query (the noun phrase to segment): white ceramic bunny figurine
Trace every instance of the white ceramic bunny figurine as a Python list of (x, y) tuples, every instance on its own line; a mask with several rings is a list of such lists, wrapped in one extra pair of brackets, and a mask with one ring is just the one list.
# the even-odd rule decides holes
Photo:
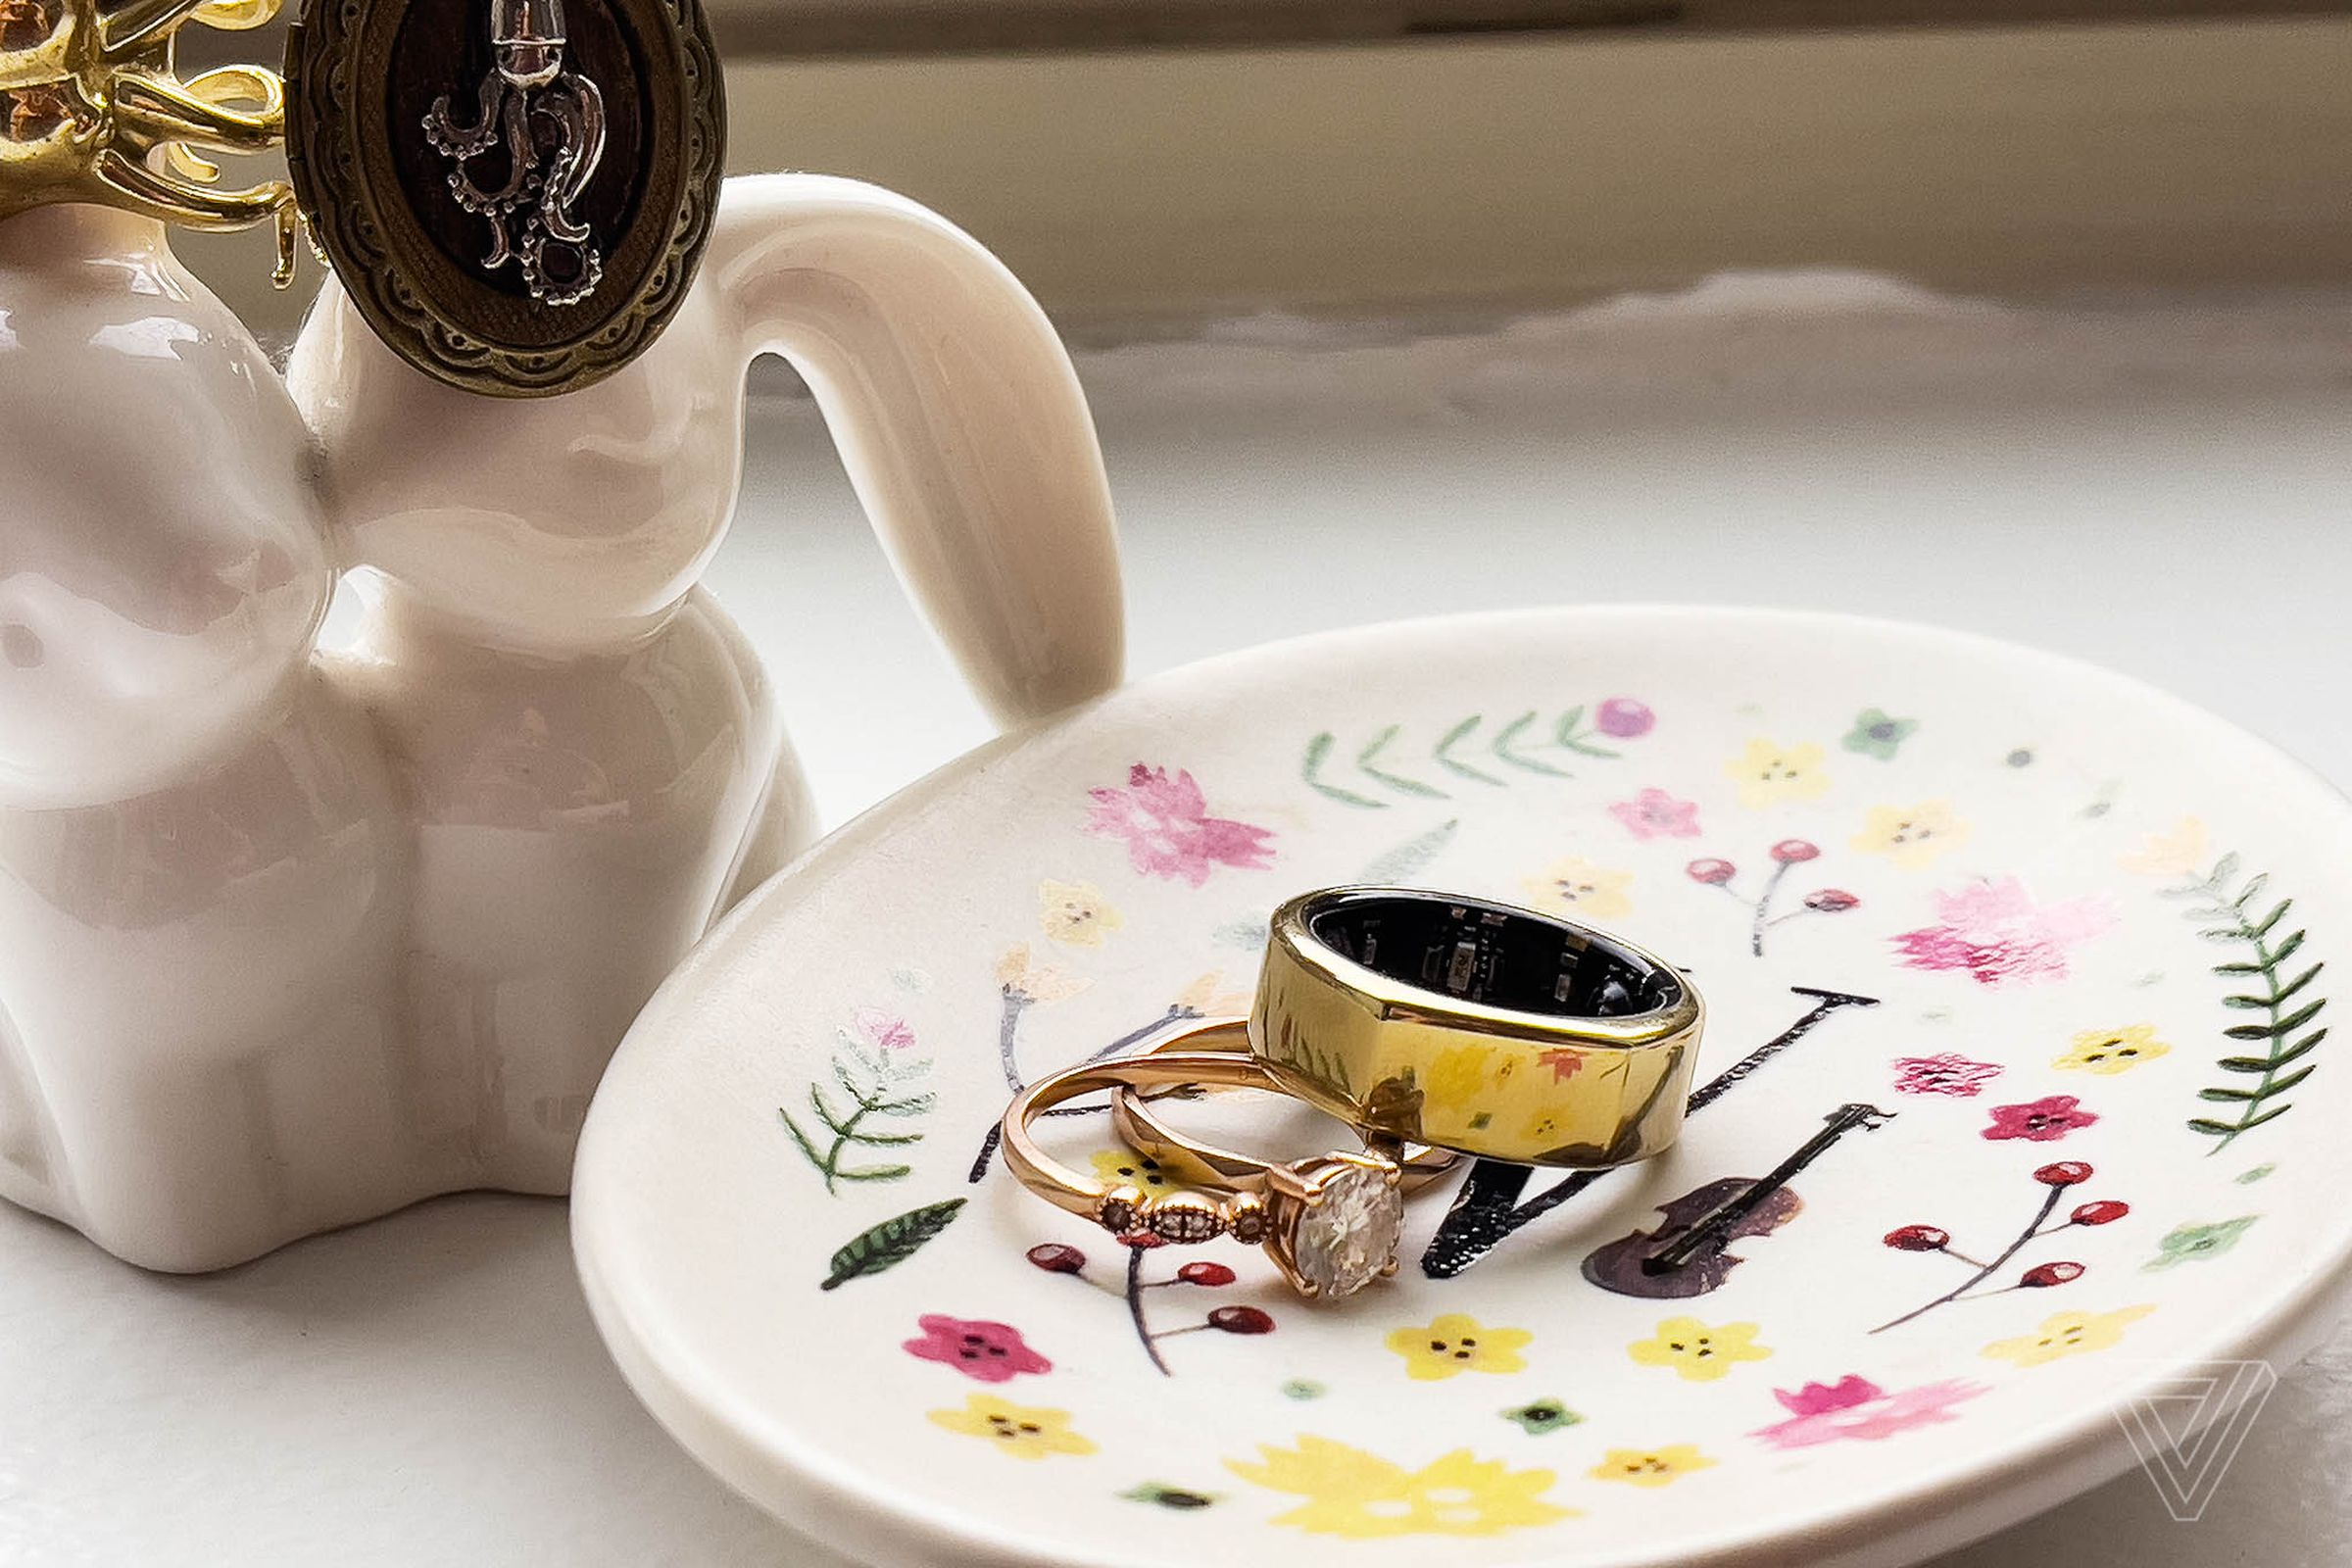
[[(813, 836), (806, 793), (758, 658), (697, 581), (729, 522), (739, 478), (745, 366), (764, 351), (791, 357), (814, 392), (884, 544), (993, 713), (1010, 722), (1104, 690), (1120, 673), (1121, 613), (1111, 514), (1095, 434), (1065, 352), (1021, 285), (973, 241), (916, 204), (847, 180), (769, 175), (729, 181), (700, 278), (663, 337), (610, 380), (552, 400), (491, 400), (430, 381), (388, 353), (330, 280), (280, 381), (235, 318), (177, 265), (154, 221), (90, 207), (45, 206), (0, 221), (0, 382), (11, 437), (0, 449), (0, 1195), (69, 1222), (120, 1256), (156, 1269), (206, 1270), (452, 1189), (565, 1190), (574, 1136), (605, 1060), (647, 995), (720, 911)], [(368, 608), (357, 652), (326, 657), (314, 644), (334, 581), (348, 569)]]

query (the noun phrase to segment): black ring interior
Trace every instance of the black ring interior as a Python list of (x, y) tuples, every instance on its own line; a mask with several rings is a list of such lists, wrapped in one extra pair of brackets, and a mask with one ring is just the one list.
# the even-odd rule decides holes
[(1315, 941), (1390, 979), (1452, 998), (1514, 1011), (1564, 1017), (1615, 1018), (1656, 1011), (1680, 1002), (1685, 988), (1675, 971), (1647, 960), (1597, 932), (1497, 906), (1436, 894), (1383, 893), (1340, 897), (1304, 911), (1305, 928)]

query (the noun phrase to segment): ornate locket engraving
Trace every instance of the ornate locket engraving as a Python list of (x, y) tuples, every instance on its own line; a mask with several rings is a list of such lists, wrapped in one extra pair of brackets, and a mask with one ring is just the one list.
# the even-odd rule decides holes
[(723, 86), (700, 0), (314, 0), (288, 35), (288, 159), (298, 202), (315, 237), (368, 323), (408, 362), (443, 382), (501, 397), (550, 395), (587, 385), (620, 368), (650, 344), (685, 298), (712, 220), (724, 156)]

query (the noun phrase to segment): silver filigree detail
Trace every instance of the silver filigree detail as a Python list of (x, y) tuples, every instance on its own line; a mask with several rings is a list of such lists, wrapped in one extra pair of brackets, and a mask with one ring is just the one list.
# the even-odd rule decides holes
[[(569, 305), (589, 297), (603, 277), (603, 259), (587, 223), (570, 212), (596, 174), (607, 143), (603, 94), (592, 80), (564, 65), (566, 39), (562, 0), (489, 0), (494, 66), (476, 87), (475, 118), (469, 122), (458, 119), (445, 93), (422, 122), (428, 143), (454, 165), (447, 180), (459, 206), (487, 220), (492, 237), (482, 265), (491, 270), (515, 264), (532, 298), (548, 305)], [(503, 152), (503, 175), (486, 184), (470, 166), (495, 152)]]

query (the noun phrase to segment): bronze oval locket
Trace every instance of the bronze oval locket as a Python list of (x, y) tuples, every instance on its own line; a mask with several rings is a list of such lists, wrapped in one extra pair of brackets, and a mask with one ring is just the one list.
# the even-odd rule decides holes
[(714, 217), (724, 157), (723, 82), (700, 0), (311, 0), (287, 40), (288, 162), (301, 213), (363, 318), (401, 357), (435, 378), (477, 393), (520, 397), (559, 394), (616, 371), (652, 342), (686, 297)]

